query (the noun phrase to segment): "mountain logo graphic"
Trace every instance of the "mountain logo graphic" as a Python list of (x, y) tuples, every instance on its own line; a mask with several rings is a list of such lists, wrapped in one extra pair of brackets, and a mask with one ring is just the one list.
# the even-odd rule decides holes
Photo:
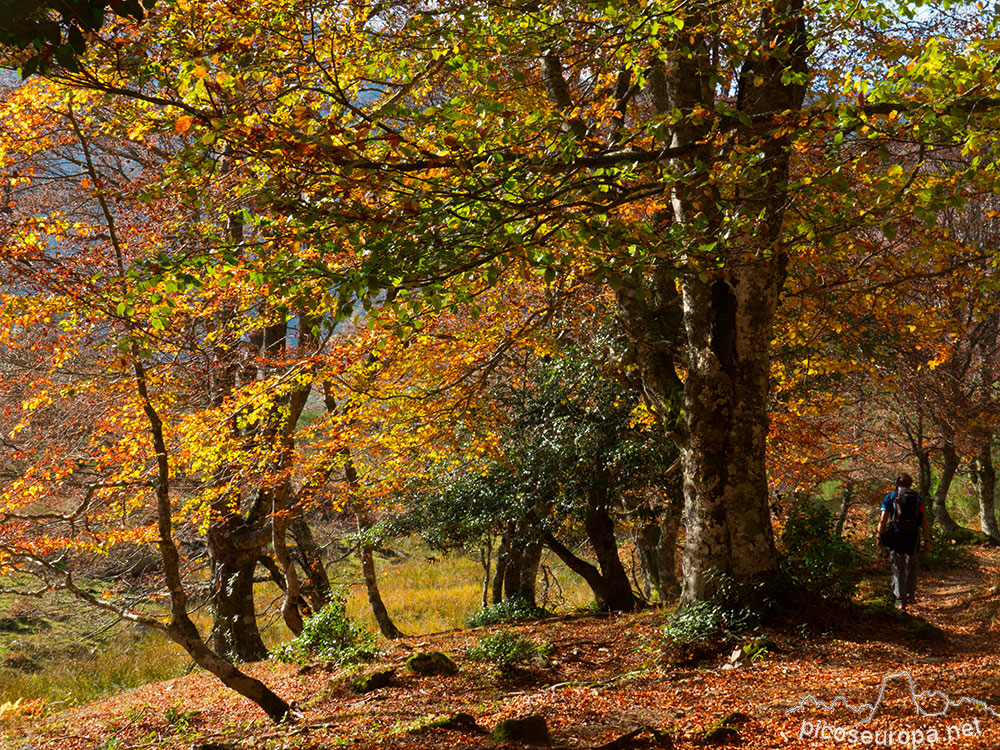
[[(954, 700), (940, 690), (931, 690), (919, 691), (915, 681), (909, 671), (907, 670), (887, 675), (882, 679), (876, 700), (872, 703), (863, 703), (855, 707), (844, 696), (837, 696), (830, 702), (826, 702), (811, 694), (803, 697), (797, 705), (784, 711), (786, 715), (811, 708), (833, 711), (840, 707), (844, 708), (854, 713), (858, 720), (851, 726), (859, 726), (872, 720), (881, 705), (890, 681), (900, 678), (906, 678), (910, 696), (918, 716), (934, 717), (946, 715), (952, 708), (968, 706), (978, 709), (994, 717), (1000, 717), (1000, 713), (983, 701), (963, 696)], [(932, 702), (943, 706), (940, 710), (932, 711), (928, 710), (924, 707)]]

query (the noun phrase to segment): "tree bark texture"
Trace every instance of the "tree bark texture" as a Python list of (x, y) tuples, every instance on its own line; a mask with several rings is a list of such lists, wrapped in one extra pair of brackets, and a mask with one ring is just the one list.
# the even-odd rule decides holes
[(259, 632), (254, 595), (254, 578), (259, 556), (259, 547), (239, 551), (217, 543), (209, 545), (212, 594), (213, 626), (212, 631), (213, 650), (226, 657), (241, 662), (253, 662), (265, 659), (268, 652)]
[(834, 532), (836, 537), (842, 537), (844, 527), (850, 508), (855, 503), (857, 486), (854, 481), (850, 480), (846, 482), (841, 495), (841, 505), (835, 526)]
[(585, 519), (585, 529), (592, 548), (598, 561), (602, 578), (607, 584), (607, 607), (615, 611), (634, 611), (637, 607), (638, 603), (633, 592), (628, 575), (621, 561), (614, 531), (614, 522), (605, 504), (602, 502), (591, 507)]
[(657, 544), (658, 592), (660, 601), (669, 601), (677, 596), (680, 586), (676, 571), (676, 559), (677, 541), (681, 524), (681, 515), (679, 503), (669, 502), (659, 516), (659, 539)]
[[(707, 599), (714, 594), (713, 570), (747, 583), (767, 578), (778, 566), (771, 524), (765, 463), (771, 339), (775, 310), (783, 287), (788, 259), (781, 241), (791, 152), (787, 138), (776, 134), (766, 114), (799, 109), (804, 99), (807, 50), (802, 0), (785, 0), (766, 7), (741, 71), (737, 107), (750, 121), (738, 137), (760, 156), (741, 184), (730, 188), (728, 221), (747, 228), (723, 237), (719, 190), (706, 178), (699, 183), (681, 179), (670, 194), (673, 226), (683, 227), (696, 244), (713, 243), (718, 259), (703, 271), (679, 273), (684, 336), (684, 420), (677, 436), (684, 468), (685, 526), (683, 601)], [(710, 39), (693, 36), (670, 53), (670, 64), (653, 63), (647, 81), (655, 109), (664, 114), (674, 111), (685, 113), (715, 106)], [(668, 146), (711, 141), (702, 124), (686, 118), (670, 130)], [(712, 164), (713, 154), (708, 147), (672, 161), (668, 168), (674, 176), (704, 173), (695, 163)]]
[(606, 512), (590, 511), (585, 522), (590, 541), (601, 568), (582, 559), (548, 532), (542, 537), (545, 543), (572, 571), (581, 576), (592, 590), (598, 609), (616, 611), (633, 611), (638, 605), (626, 572), (619, 558), (610, 517)]
[(517, 598), (522, 599), (532, 606), (536, 606), (536, 582), (543, 546), (540, 542), (531, 541), (530, 523), (526, 518), (515, 522), (509, 522), (504, 532), (501, 548), (502, 563), (498, 561), (497, 572), (493, 588), (494, 604), (506, 599)]
[(549, 532), (545, 537), (545, 543), (563, 562), (568, 568), (585, 580), (594, 595), (596, 604), (599, 610), (605, 610), (614, 609), (611, 603), (614, 597), (609, 585), (604, 579), (597, 567), (579, 557)]
[(364, 533), (370, 528), (370, 524), (364, 513), (358, 512), (357, 519), (359, 538), (358, 549), (367, 595), (372, 612), (381, 633), (386, 639), (397, 639), (403, 637), (403, 633), (397, 628), (388, 612), (380, 593), (372, 546), (364, 540)]
[(490, 597), (492, 604), (497, 604), (501, 602), (503, 598), (503, 590), (509, 556), (510, 540), (509, 532), (505, 531), (502, 536), (497, 555), (497, 561), (491, 587)]
[(331, 601), (332, 589), (327, 571), (324, 565), (322, 552), (314, 536), (308, 521), (301, 513), (295, 517), (290, 526), (300, 563), (306, 574), (308, 585), (303, 587), (303, 592), (307, 597), (313, 611), (317, 611)]
[(947, 533), (955, 532), (959, 527), (947, 510), (946, 501), (950, 488), (959, 464), (959, 459), (954, 444), (947, 440), (942, 449), (942, 455), (943, 461), (940, 480), (933, 497), (933, 508), (934, 522)]
[(922, 498), (930, 498), (932, 480), (932, 472), (930, 452), (927, 448), (917, 453), (918, 467), (918, 491)]
[(992, 457), (992, 439), (980, 448), (973, 474), (973, 483), (975, 487), (980, 509), (980, 522), (982, 531), (995, 541), (1000, 542), (1000, 529), (998, 529), (996, 513), (996, 474), (995, 467)]

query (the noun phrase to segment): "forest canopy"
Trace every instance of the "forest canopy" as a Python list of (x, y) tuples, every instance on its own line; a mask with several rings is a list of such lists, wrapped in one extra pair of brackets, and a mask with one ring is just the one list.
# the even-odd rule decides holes
[[(495, 537), (504, 557), (494, 596), (531, 597), (541, 548), (549, 548), (588, 583), (599, 606), (627, 610), (641, 604), (618, 555), (626, 529), (646, 540), (649, 593), (693, 603), (714, 596), (722, 576), (753, 585), (780, 569), (773, 524), (777, 500), (833, 482), (856, 489), (913, 461), (940, 526), (954, 527), (944, 500), (962, 461), (989, 473), (995, 436), (997, 169), (992, 149), (1000, 123), (1000, 58), (996, 8), (982, 3), (708, 2), (353, 2), (179, 0), (175, 3), (22, 4), (0, 27), (6, 64), (24, 78), (5, 82), (0, 105), (0, 287), (3, 469), (0, 490), (3, 564), (169, 634), (199, 663), (280, 719), (289, 711), (283, 700), (231, 664), (266, 656), (253, 605), (255, 571), (263, 565), (282, 588), (282, 618), (293, 635), (331, 597), (310, 519), (335, 514), (354, 520), (368, 591), (385, 636), (399, 635), (378, 596), (372, 549), (393, 523), (435, 530), (441, 545)], [(166, 600), (160, 611), (95, 597), (75, 583), (72, 558), (109, 552), (122, 543), (156, 545)], [(199, 573), (212, 581), (214, 623), (210, 644), (188, 616), (190, 588)], [(683, 506), (683, 556), (676, 581), (673, 556)], [(997, 536), (990, 499), (983, 530)]]

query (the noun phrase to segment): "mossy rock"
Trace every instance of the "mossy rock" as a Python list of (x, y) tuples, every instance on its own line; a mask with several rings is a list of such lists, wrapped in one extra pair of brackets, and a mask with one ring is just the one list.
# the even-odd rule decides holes
[(714, 726), (704, 731), (702, 735), (694, 740), (694, 744), (699, 746), (722, 745), (738, 742), (741, 738), (737, 730), (732, 727), (723, 724)]
[(452, 659), (442, 652), (420, 652), (409, 657), (406, 662), (406, 666), (409, 671), (422, 676), (451, 675), (458, 671), (458, 667)]
[(466, 731), (481, 734), (488, 734), (487, 730), (478, 724), (472, 715), (464, 712), (457, 712), (457, 713), (434, 720), (415, 731), (424, 731), (428, 729), (436, 729)]
[(745, 657), (751, 660), (762, 658), (768, 654), (777, 652), (780, 650), (777, 644), (771, 639), (767, 637), (760, 637), (754, 639), (742, 646), (742, 652)]
[(352, 690), (358, 693), (366, 693), (389, 686), (393, 683), (395, 668), (391, 669), (367, 673), (353, 678), (350, 683)]
[(531, 744), (549, 743), (550, 739), (547, 723), (544, 717), (538, 714), (532, 714), (527, 716), (504, 720), (498, 723), (489, 736), (495, 741), (500, 742), (516, 741)]
[(714, 640), (699, 640), (683, 641), (669, 640), (665, 642), (661, 651), (663, 662), (669, 666), (676, 667), (698, 666), (707, 661), (714, 661), (725, 651), (732, 648), (731, 643), (722, 638)]
[(746, 722), (750, 720), (749, 716), (741, 712), (736, 711), (729, 714), (719, 722), (719, 726), (725, 726), (732, 727)]

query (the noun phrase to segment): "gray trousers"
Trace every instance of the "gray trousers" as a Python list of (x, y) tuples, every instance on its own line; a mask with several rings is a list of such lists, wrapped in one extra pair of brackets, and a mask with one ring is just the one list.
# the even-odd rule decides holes
[(890, 553), (893, 591), (897, 604), (905, 604), (911, 602), (915, 596), (917, 573), (917, 554), (905, 554), (894, 551)]

